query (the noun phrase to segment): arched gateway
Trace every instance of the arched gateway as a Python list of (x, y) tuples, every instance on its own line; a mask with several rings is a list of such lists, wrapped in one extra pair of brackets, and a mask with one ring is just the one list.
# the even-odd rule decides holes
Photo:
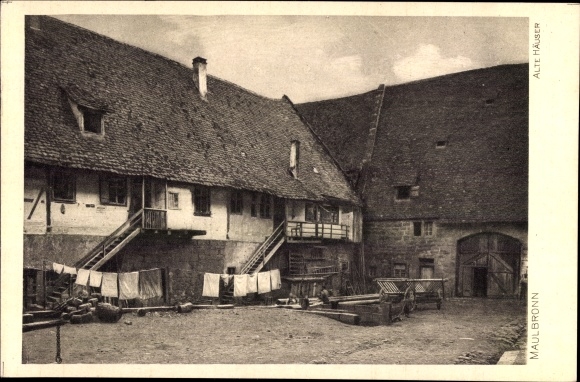
[(460, 239), (457, 246), (457, 267), (456, 292), (457, 296), (492, 297), (507, 297), (516, 296), (518, 292), (519, 273), (522, 245), (520, 241), (509, 236), (497, 233), (480, 233)]

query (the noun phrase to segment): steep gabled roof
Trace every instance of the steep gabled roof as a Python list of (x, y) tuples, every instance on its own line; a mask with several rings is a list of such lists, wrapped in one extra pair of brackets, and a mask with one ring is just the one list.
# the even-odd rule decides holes
[[(452, 221), (528, 221), (528, 63), (493, 67), (448, 75), (401, 85), (386, 87), (372, 160), (369, 165), (364, 184), (360, 189), (366, 205), (365, 219), (438, 219)], [(360, 152), (365, 150), (363, 141), (349, 140), (346, 134), (336, 134), (335, 130), (348, 126), (363, 135), (364, 124), (359, 125), (360, 115), (341, 114), (341, 121), (333, 121), (340, 105), (332, 100), (295, 106), (321, 137), (329, 132), (343, 141), (334, 143), (332, 147), (350, 147), (335, 156), (347, 164), (358, 161)], [(395, 186), (418, 186), (418, 195), (406, 200), (395, 200)], [(363, 108), (369, 93), (349, 97), (350, 109)], [(437, 141), (445, 142), (444, 147), (437, 147)]]
[[(347, 202), (358, 203), (358, 199), (331, 158), (286, 99), (268, 99), (226, 81), (208, 75), (207, 101), (202, 100), (193, 80), (193, 70), (166, 58), (49, 17), (40, 17), (39, 29), (26, 28), (25, 77), (25, 159), (32, 162), (132, 175), (143, 175), (176, 181), (259, 191), (287, 198), (315, 200), (325, 200), (326, 196)], [(81, 134), (68, 101), (105, 111), (105, 135), (101, 140)], [(297, 180), (288, 173), (291, 140), (300, 140), (300, 172)]]

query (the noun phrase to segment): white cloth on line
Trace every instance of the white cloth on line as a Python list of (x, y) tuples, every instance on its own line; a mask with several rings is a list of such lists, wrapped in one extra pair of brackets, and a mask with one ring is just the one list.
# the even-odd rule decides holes
[(221, 274), (221, 279), (226, 287), (227, 286), (228, 286), (232, 280), (233, 279), (233, 275), (229, 274)]
[(234, 275), (234, 292), (233, 296), (236, 297), (240, 297), (248, 295), (247, 294), (248, 280), (248, 276), (247, 274), (243, 274), (241, 275)]
[(162, 269), (153, 269), (139, 272), (139, 297), (142, 299), (146, 299), (158, 297), (163, 297), (162, 282)]
[(279, 269), (273, 269), (275, 270), (270, 270), (271, 284), (271, 288), (272, 290), (276, 290), (281, 289), (281, 280), (280, 273)]
[(117, 274), (115, 273), (103, 273), (102, 276), (101, 295), (104, 297), (118, 297)]
[(259, 272), (258, 275), (258, 294), (267, 293), (271, 291), (270, 274), (270, 273), (271, 272), (267, 271), (265, 272)]
[(72, 267), (71, 267), (64, 265), (63, 273), (66, 274), (76, 275), (77, 273), (77, 272), (76, 268)]
[(90, 270), (84, 269), (79, 269), (77, 274), (77, 278), (76, 279), (75, 284), (85, 286), (87, 286), (89, 280)]
[(64, 269), (64, 265), (56, 263), (53, 263), (53, 269), (57, 274), (61, 274), (62, 273)]
[(89, 286), (97, 288), (101, 286), (102, 278), (102, 272), (92, 271), (91, 269), (90, 273), (89, 282)]
[(220, 274), (204, 273), (204, 281), (203, 285), (202, 296), (207, 297), (219, 297), (219, 290)]
[(247, 283), (247, 293), (257, 293), (258, 291), (257, 280), (258, 276), (257, 273), (253, 273), (255, 274), (248, 274)]
[(139, 297), (139, 272), (131, 272), (127, 273), (119, 273), (119, 299), (127, 300), (134, 299)]

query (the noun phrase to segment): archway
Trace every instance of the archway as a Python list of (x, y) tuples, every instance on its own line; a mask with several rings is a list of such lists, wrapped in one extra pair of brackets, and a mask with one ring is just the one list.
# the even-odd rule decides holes
[(486, 297), (515, 297), (519, 291), (517, 287), (522, 245), (520, 241), (509, 236), (497, 233), (480, 233), (460, 239), (457, 245), (457, 264), (456, 295), (461, 296)]

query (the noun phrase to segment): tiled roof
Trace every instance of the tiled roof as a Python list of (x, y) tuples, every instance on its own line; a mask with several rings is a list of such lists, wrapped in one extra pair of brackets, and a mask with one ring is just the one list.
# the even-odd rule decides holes
[[(528, 217), (528, 63), (493, 67), (448, 75), (401, 85), (386, 87), (372, 160), (369, 166), (365, 183), (361, 190), (366, 206), (365, 219), (440, 219), (444, 221), (517, 221), (526, 222)], [(342, 147), (335, 155), (346, 165), (360, 161), (360, 152), (365, 150), (363, 142), (348, 138), (348, 133), (335, 133), (340, 129), (352, 127), (356, 134), (363, 134), (365, 124), (360, 122), (364, 117), (339, 111), (341, 103), (349, 101), (348, 110), (369, 110), (368, 93), (339, 100), (295, 105), (319, 136), (331, 134), (339, 139), (330, 146), (336, 149)], [(395, 200), (395, 187), (400, 185), (419, 186), (419, 195), (408, 200)], [(436, 148), (438, 141), (445, 141), (445, 147)], [(333, 121), (340, 112), (341, 121)]]
[[(265, 98), (226, 81), (208, 75), (207, 101), (202, 100), (193, 80), (193, 70), (166, 58), (49, 17), (40, 17), (40, 30), (26, 28), (25, 85), (25, 158), (34, 162), (130, 175), (145, 175), (176, 181), (259, 191), (287, 198), (315, 200), (324, 200), (324, 195), (344, 201), (358, 203), (358, 199), (326, 150), (302, 121), (289, 100)], [(106, 110), (104, 139), (97, 139), (81, 134), (67, 98), (87, 107)], [(300, 141), (300, 172), (297, 180), (288, 172), (291, 143), (294, 139)]]

